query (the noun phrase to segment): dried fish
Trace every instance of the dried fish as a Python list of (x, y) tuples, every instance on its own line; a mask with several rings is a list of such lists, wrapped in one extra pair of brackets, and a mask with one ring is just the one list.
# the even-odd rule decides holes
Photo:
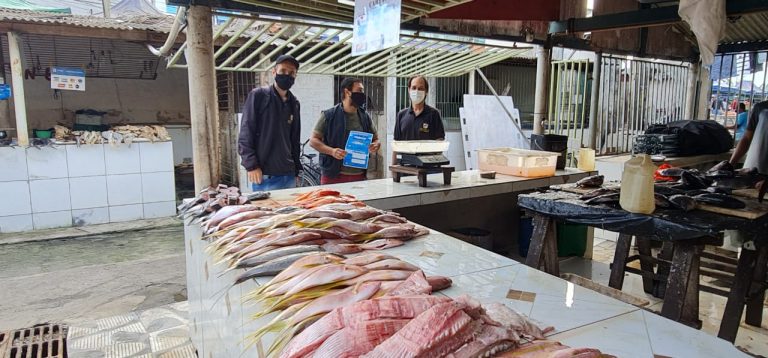
[(580, 196), (579, 199), (583, 201), (589, 200), (596, 197), (608, 194), (617, 193), (618, 191), (614, 189), (600, 188), (599, 188), (586, 193)]
[(579, 188), (591, 188), (589, 187), (596, 188), (602, 186), (604, 182), (604, 176), (602, 175), (593, 175), (595, 176), (590, 176), (582, 179), (576, 182), (576, 186)]
[(707, 193), (708, 194), (703, 194), (697, 195), (693, 197), (697, 202), (715, 206), (720, 207), (734, 209), (742, 209), (746, 207), (746, 204), (740, 200), (727, 195)]
[(612, 194), (607, 194), (595, 197), (584, 202), (588, 205), (611, 204), (615, 204), (619, 202), (620, 197), (620, 193), (610, 193)]
[(684, 195), (674, 195), (669, 197), (669, 202), (675, 207), (679, 209), (687, 212), (696, 209), (696, 201), (692, 198), (688, 196)]

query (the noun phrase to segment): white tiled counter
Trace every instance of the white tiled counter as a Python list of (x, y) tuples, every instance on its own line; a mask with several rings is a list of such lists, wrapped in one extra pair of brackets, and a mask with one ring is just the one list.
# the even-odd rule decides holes
[(0, 232), (16, 232), (59, 227), (76, 226), (171, 216), (175, 214), (175, 189), (172, 142), (135, 142), (131, 145), (123, 144), (116, 146), (105, 144), (81, 145), (68, 144), (37, 148), (0, 147), (0, 190), (9, 204), (0, 207)]
[[(739, 357), (747, 356), (725, 341), (542, 272), (500, 255), (481, 249), (449, 236), (433, 230), (430, 235), (409, 241), (405, 245), (383, 251), (422, 268), (427, 275), (451, 276), (454, 286), (435, 294), (453, 297), (467, 293), (483, 302), (501, 302), (556, 330), (550, 334), (552, 339), (577, 347), (592, 347), (620, 357)], [(253, 346), (247, 347), (249, 335), (275, 317), (274, 313), (253, 321), (250, 317), (261, 308), (256, 305), (243, 303), (243, 297), (271, 278), (250, 280), (227, 290), (242, 271), (236, 270), (223, 273), (225, 266), (216, 263), (205, 251), (208, 241), (202, 240), (200, 227), (194, 225), (185, 227), (188, 299), (190, 310), (190, 334), (200, 357), (262, 357), (274, 338), (274, 334), (268, 334)], [(440, 184), (441, 175), (431, 176), (429, 188), (418, 187), (414, 178), (406, 178), (399, 184), (387, 179), (325, 186), (353, 195), (372, 206), (382, 209), (392, 209), (517, 192), (576, 181), (590, 174), (574, 170), (558, 172), (553, 178), (530, 179), (497, 175), (495, 180), (481, 179), (477, 171), (454, 172), (451, 187)], [(290, 200), (297, 194), (313, 188), (298, 188), (273, 192), (273, 199)]]

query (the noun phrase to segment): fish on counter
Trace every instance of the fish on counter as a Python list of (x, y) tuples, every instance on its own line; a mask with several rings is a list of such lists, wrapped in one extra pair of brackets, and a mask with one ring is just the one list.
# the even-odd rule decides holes
[(746, 204), (742, 201), (731, 196), (720, 194), (707, 193), (705, 194), (700, 194), (693, 197), (696, 202), (709, 205), (725, 208), (734, 209), (742, 209), (746, 207)]
[(685, 195), (681, 195), (673, 195), (669, 197), (669, 201), (674, 207), (687, 212), (696, 209), (696, 200), (689, 196)]
[(704, 189), (710, 186), (713, 182), (712, 180), (692, 171), (684, 171), (681, 176), (681, 182), (686, 188), (691, 189)]
[(611, 194), (606, 194), (595, 197), (585, 201), (585, 204), (590, 205), (606, 205), (610, 204), (611, 205), (618, 204), (620, 199), (620, 193), (609, 193)]
[(604, 175), (595, 175), (584, 178), (580, 180), (575, 183), (576, 187), (581, 188), (597, 188), (602, 186), (604, 182)]
[(581, 195), (578, 200), (586, 201), (596, 197), (609, 194), (618, 193), (618, 190), (614, 189), (602, 188), (598, 188)]

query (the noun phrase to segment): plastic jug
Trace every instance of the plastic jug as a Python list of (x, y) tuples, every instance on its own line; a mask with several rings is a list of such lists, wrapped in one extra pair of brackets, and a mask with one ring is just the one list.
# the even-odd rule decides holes
[(580, 148), (578, 155), (578, 159), (577, 168), (584, 171), (595, 171), (595, 150), (587, 148)]
[(653, 163), (650, 156), (646, 154), (643, 154), (629, 160), (625, 163), (622, 175), (620, 195), (620, 206), (626, 211), (634, 213), (649, 214), (653, 213), (655, 209), (654, 188), (654, 179), (653, 175), (657, 168)]

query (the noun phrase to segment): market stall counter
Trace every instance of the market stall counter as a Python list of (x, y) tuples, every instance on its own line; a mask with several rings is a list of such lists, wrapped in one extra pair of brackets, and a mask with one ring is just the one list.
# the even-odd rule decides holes
[[(619, 233), (609, 286), (621, 290), (625, 271), (642, 275), (644, 290), (664, 299), (662, 316), (696, 327), (700, 327), (698, 302), (699, 289), (729, 297), (718, 336), (734, 342), (745, 303), (749, 299), (746, 323), (760, 327), (765, 290), (764, 279), (768, 245), (764, 234), (768, 227), (768, 206), (749, 198), (740, 198), (748, 204), (743, 210), (748, 218), (701, 210), (685, 211), (670, 209), (658, 209), (651, 215), (629, 213), (617, 207), (608, 205), (588, 205), (575, 193), (563, 191), (551, 191), (521, 195), (518, 204), (534, 215), (534, 232), (526, 265), (537, 268), (543, 265), (546, 272), (559, 275), (555, 237), (555, 220), (588, 225)], [(703, 252), (705, 245), (722, 245), (722, 230), (737, 230), (750, 238), (743, 245), (739, 261)], [(733, 283), (730, 292), (699, 285), (700, 274), (728, 280)], [(735, 272), (722, 272), (700, 267), (702, 256), (737, 266)], [(651, 239), (664, 242), (659, 257), (652, 257)], [(633, 235), (637, 241), (638, 255), (628, 257)], [(641, 270), (626, 267), (632, 261), (640, 261)]]
[[(545, 325), (555, 327), (546, 338), (568, 345), (594, 347), (605, 353), (623, 357), (678, 356), (746, 356), (730, 344), (630, 305), (528, 267), (508, 258), (479, 248), (433, 230), (427, 230), (425, 235), (414, 238), (399, 246), (377, 251), (416, 266), (428, 276), (445, 276), (452, 280), (451, 287), (433, 293), (433, 296), (455, 298), (467, 294), (483, 304), (499, 302)], [(271, 313), (254, 319), (254, 314), (265, 310), (264, 301), (255, 302), (253, 292), (268, 283), (274, 277), (257, 277), (233, 286), (243, 269), (227, 270), (221, 259), (211, 254), (211, 238), (203, 238), (204, 232), (198, 224), (186, 224), (185, 229), (188, 291), (192, 340), (200, 357), (264, 357), (277, 336), (274, 332), (268, 332), (254, 341), (252, 335), (275, 318), (278, 313)], [(416, 182), (395, 185), (389, 180), (374, 180), (362, 183), (339, 184), (328, 187), (348, 195), (353, 194), (372, 206), (376, 202), (389, 208), (466, 196), (487, 195), (517, 188), (527, 190), (566, 180), (562, 178), (531, 179), (497, 177), (495, 182), (480, 181), (478, 172), (457, 172), (451, 188), (419, 187)], [(272, 201), (294, 201), (298, 193), (307, 192), (309, 188), (273, 192)], [(353, 258), (361, 254), (346, 255)]]

